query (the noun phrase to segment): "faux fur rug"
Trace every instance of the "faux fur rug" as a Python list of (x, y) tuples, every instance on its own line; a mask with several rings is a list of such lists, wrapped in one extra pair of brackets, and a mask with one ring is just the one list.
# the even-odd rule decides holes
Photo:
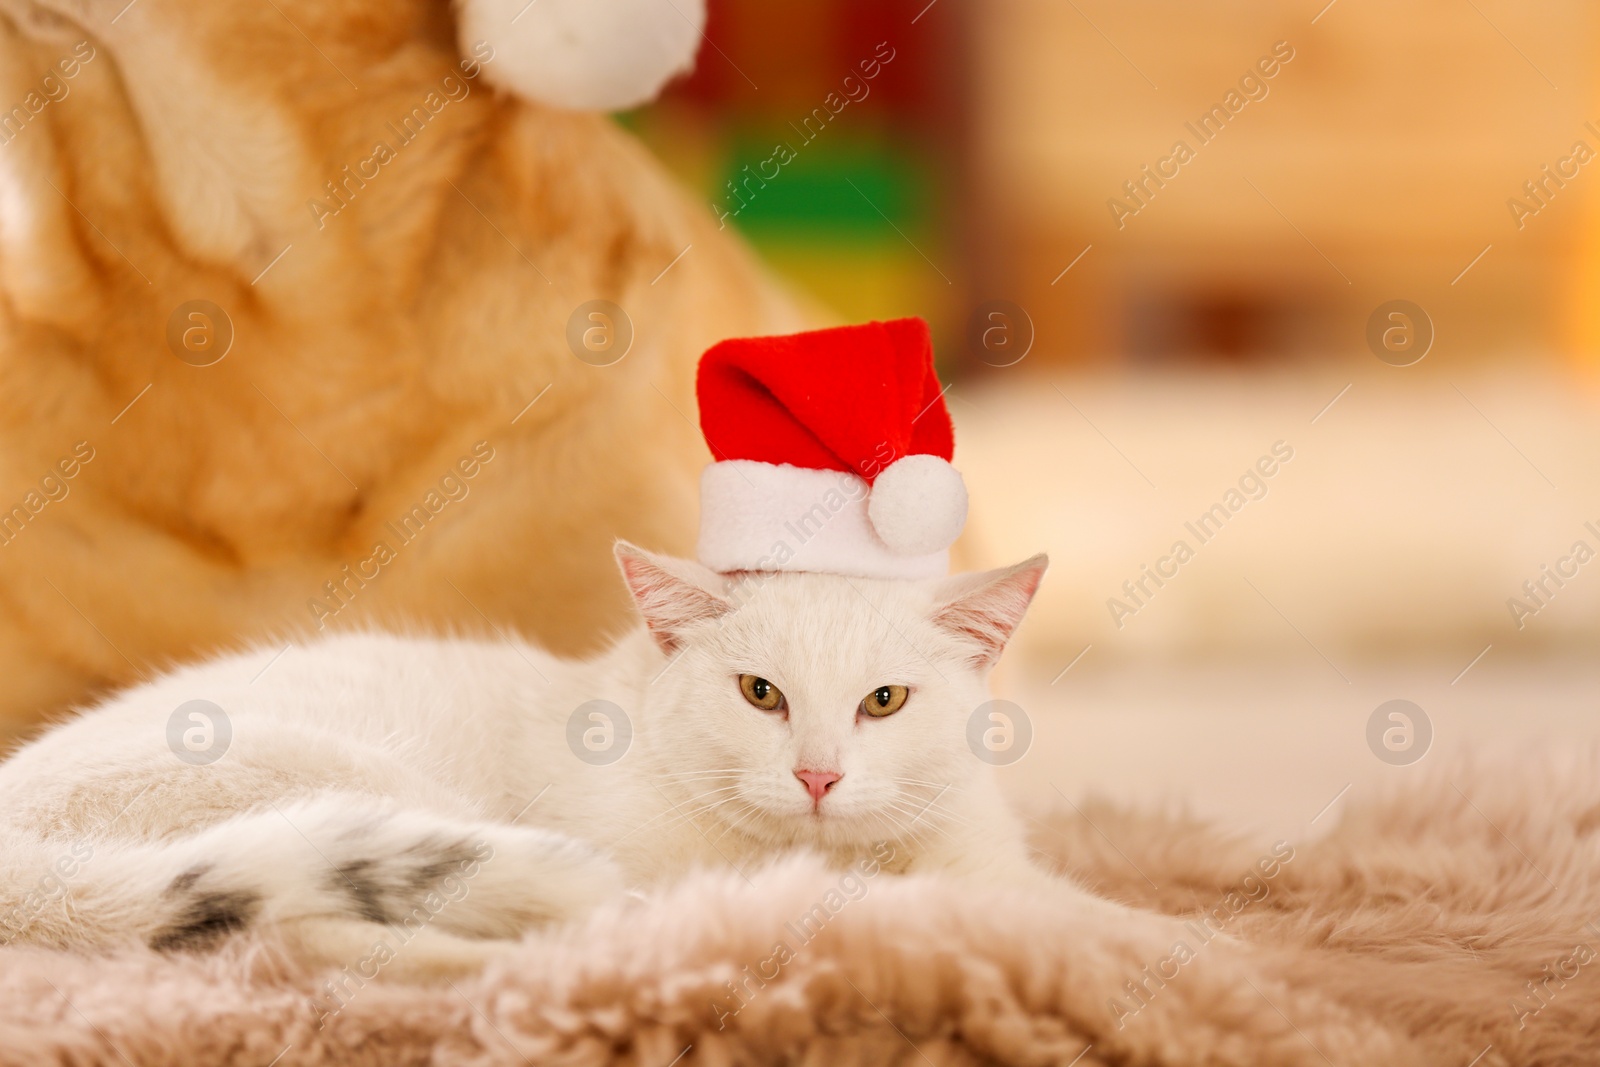
[(16, 948), (0, 951), (0, 1065), (243, 1064), (695, 1065), (700, 1064), (1107, 1064), (1502, 1065), (1593, 1064), (1600, 1061), (1600, 752), (1583, 759), (1441, 769), (1386, 797), (1347, 794), (1343, 819), (1328, 835), (1261, 847), (1183, 819), (1093, 807), (1039, 817), (1037, 848), (1113, 897), (1165, 912), (1113, 929), (1046, 895), (982, 892), (941, 880), (841, 876), (797, 859), (764, 871), (699, 877), (649, 901), (629, 901), (598, 913), (584, 926), (533, 937), (484, 975), (430, 988), (360, 976), (361, 960), (342, 974), (298, 975), (263, 945), (237, 943), (217, 957), (172, 959), (143, 955), (94, 960)]

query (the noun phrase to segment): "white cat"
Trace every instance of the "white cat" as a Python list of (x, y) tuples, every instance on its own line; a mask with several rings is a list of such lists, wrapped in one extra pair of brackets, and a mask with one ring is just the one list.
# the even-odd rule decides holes
[(0, 940), (102, 948), (136, 940), (162, 950), (204, 949), (235, 930), (266, 926), (317, 958), (337, 958), (372, 944), (376, 924), (407, 927), (408, 957), (426, 967), (478, 959), (486, 939), (514, 938), (531, 925), (578, 916), (629, 888), (657, 884), (698, 866), (748, 867), (789, 848), (809, 849), (842, 866), (869, 856), (892, 872), (947, 870), (1013, 884), (1047, 877), (1029, 863), (1020, 827), (967, 740), (968, 718), (987, 699), (985, 677), (1027, 608), (1047, 565), (1043, 555), (1008, 569), (923, 583), (792, 573), (728, 576), (619, 544), (616, 556), (646, 625), (589, 662), (562, 662), (524, 643), (355, 635), (219, 658), (128, 691), (37, 739), (0, 766)]

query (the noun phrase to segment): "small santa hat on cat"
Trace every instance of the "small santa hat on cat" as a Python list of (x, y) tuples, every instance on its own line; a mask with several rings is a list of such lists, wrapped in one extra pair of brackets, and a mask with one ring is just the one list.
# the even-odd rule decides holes
[(813, 571), (874, 578), (917, 579), (943, 576), (948, 570), (948, 549), (964, 527), (968, 496), (961, 476), (951, 465), (954, 432), (934, 368), (929, 328), (922, 319), (910, 318), (782, 336), (728, 340), (711, 347), (700, 360), (697, 386), (702, 430), (716, 461), (703, 470), (699, 561), (714, 571)]
[(494, 48), (494, 61), (483, 66), (487, 78), (502, 89), (551, 106), (573, 110), (618, 111), (650, 101), (673, 76), (691, 69), (701, 41), (706, 15), (705, 0), (455, 0), (461, 49), (465, 55), (481, 42)]

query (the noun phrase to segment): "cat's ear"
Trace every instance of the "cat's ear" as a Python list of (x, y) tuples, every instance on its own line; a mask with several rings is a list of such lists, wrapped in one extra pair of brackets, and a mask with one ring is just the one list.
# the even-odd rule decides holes
[(714, 620), (732, 611), (735, 605), (705, 587), (718, 581), (714, 573), (691, 562), (647, 552), (625, 541), (618, 540), (614, 553), (629, 591), (652, 636), (663, 651), (670, 656), (681, 650), (683, 634), (698, 625)]
[(1002, 569), (958, 576), (947, 581), (939, 590), (939, 606), (933, 611), (933, 621), (972, 647), (972, 665), (977, 669), (987, 669), (997, 661), (1025, 613), (1040, 585), (1049, 562), (1047, 555), (1039, 554), (1021, 563)]

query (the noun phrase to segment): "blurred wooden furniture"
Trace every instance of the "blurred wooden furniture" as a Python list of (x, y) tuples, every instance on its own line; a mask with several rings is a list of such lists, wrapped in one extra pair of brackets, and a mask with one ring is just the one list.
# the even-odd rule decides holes
[[(967, 15), (974, 43), (975, 262), (983, 269), (974, 295), (1011, 299), (1028, 310), (1038, 328), (1038, 352), (1073, 361), (1154, 360), (1189, 354), (1236, 360), (1296, 354), (1363, 353), (1366, 318), (1383, 301), (1405, 297), (1425, 307), (1437, 327), (1436, 354), (1454, 357), (1570, 346), (1576, 336), (1600, 351), (1600, 301), (1584, 299), (1600, 279), (1600, 228), (1590, 203), (1600, 196), (1600, 161), (1579, 167), (1564, 183), (1546, 179), (1579, 140), (1600, 154), (1600, 114), (1592, 106), (1596, 12), (1575, 0), (1520, 6), (1506, 0), (1428, 0), (1406, 5), (1238, 0), (1202, 5), (1160, 0), (1125, 6), (1108, 0), (991, 0)], [(1190, 128), (1282, 40), (1295, 55), (1210, 142), (1202, 145)], [(1107, 203), (1181, 140), (1196, 152), (1119, 230)], [(1543, 207), (1518, 219), (1507, 203), (1540, 181)]]

